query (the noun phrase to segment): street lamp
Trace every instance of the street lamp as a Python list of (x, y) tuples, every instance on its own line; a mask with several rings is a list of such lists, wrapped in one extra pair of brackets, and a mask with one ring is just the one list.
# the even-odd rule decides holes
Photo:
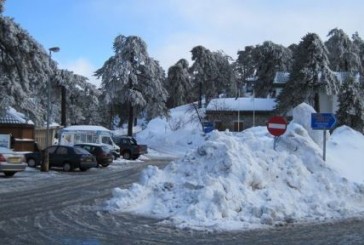
[[(50, 106), (51, 88), (51, 79), (49, 78), (47, 86), (47, 119), (46, 132), (46, 136), (45, 147), (48, 147), (49, 145), (49, 135), (50, 117)], [(45, 160), (42, 165), (42, 171), (48, 171), (49, 169), (49, 156), (46, 152)], [(52, 52), (57, 52), (61, 49), (58, 47), (52, 47), (50, 48), (49, 49), (49, 64), (51, 64), (51, 60)]]

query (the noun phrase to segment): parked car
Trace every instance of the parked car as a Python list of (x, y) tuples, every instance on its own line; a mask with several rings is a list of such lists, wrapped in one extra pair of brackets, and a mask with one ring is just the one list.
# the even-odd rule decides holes
[(80, 147), (60, 145), (54, 145), (47, 148), (40, 152), (27, 153), (25, 156), (28, 165), (34, 167), (42, 164), (46, 155), (44, 154), (49, 154), (49, 168), (56, 167), (63, 168), (64, 171), (71, 171), (78, 168), (82, 171), (85, 171), (93, 167), (97, 167), (97, 162), (95, 157), (90, 153), (84, 149)]
[(34, 152), (26, 153), (24, 154), (25, 160), (29, 167), (35, 167), (41, 164), (42, 158), (41, 154), (43, 153), (40, 151), (36, 151)]
[(98, 164), (104, 167), (106, 167), (113, 162), (114, 157), (112, 151), (108, 146), (101, 144), (83, 143), (81, 144), (75, 144), (74, 146), (80, 147), (86, 150), (95, 156)]
[(9, 177), (13, 176), (16, 172), (24, 171), (26, 167), (25, 159), (23, 154), (15, 152), (12, 150), (8, 148), (4, 147), (0, 147), (0, 172), (4, 172), (5, 176)]
[(114, 135), (113, 140), (120, 148), (120, 154), (123, 158), (128, 160), (132, 159), (133, 160), (138, 159), (140, 155), (148, 153), (147, 146), (148, 145), (139, 145), (135, 139), (135, 138), (128, 136), (115, 136)]

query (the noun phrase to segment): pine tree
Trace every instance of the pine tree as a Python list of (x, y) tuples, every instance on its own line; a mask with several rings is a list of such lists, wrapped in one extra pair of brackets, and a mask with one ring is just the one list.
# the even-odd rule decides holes
[(193, 76), (193, 81), (195, 89), (195, 94), (198, 94), (199, 106), (200, 108), (202, 106), (201, 103), (203, 95), (205, 98), (205, 102), (208, 103), (210, 99), (218, 96), (223, 93), (226, 94), (233, 94), (233, 90), (235, 89), (235, 85), (233, 67), (229, 62), (229, 57), (225, 55), (221, 51), (217, 52), (212, 52), (202, 46), (196, 46), (191, 51), (192, 55), (192, 59), (194, 62), (191, 67), (190, 70)]
[(345, 72), (351, 72), (360, 70), (361, 63), (359, 55), (356, 51), (353, 43), (343, 30), (335, 28), (330, 31), (328, 35), (330, 38), (325, 42), (325, 46), (326, 46), (329, 52), (330, 68), (335, 71), (340, 72), (344, 71)]
[(357, 55), (358, 54), (360, 61), (360, 67), (358, 71), (362, 74), (364, 74), (364, 40), (360, 37), (358, 33), (357, 32), (353, 34), (352, 37), (354, 49), (354, 51)]
[(128, 135), (132, 136), (132, 129), (134, 121), (134, 113), (145, 111), (149, 116), (162, 115), (168, 113), (165, 104), (167, 97), (167, 92), (163, 86), (165, 76), (163, 70), (157, 62), (148, 56), (146, 43), (140, 37), (132, 36), (127, 37), (120, 35), (115, 38), (113, 46), (115, 54), (106, 61), (103, 66), (94, 73), (98, 78), (102, 77), (102, 91), (107, 94), (103, 96), (105, 102), (113, 108), (120, 106), (127, 106), (128, 110)]
[(297, 47), (294, 56), (294, 62), (289, 81), (286, 84), (282, 91), (278, 96), (277, 99), (278, 104), (276, 110), (281, 113), (285, 113), (304, 101), (314, 107), (316, 111), (319, 111), (318, 98), (319, 92), (323, 92), (329, 95), (337, 94), (339, 89), (339, 82), (333, 71), (329, 67), (328, 51), (317, 34), (309, 33), (304, 37)]
[(240, 96), (244, 96), (244, 90), (241, 89), (249, 84), (245, 83), (248, 77), (253, 77), (255, 74), (255, 68), (256, 66), (253, 59), (253, 54), (254, 46), (246, 46), (244, 50), (240, 51), (237, 52), (238, 56), (237, 60), (233, 63), (233, 68), (235, 76), (236, 85), (238, 92), (236, 95), (236, 97)]
[(353, 77), (350, 77), (344, 81), (341, 87), (340, 92), (338, 96), (339, 108), (336, 115), (339, 125), (346, 125), (360, 132), (364, 132), (364, 103), (363, 99), (364, 93), (363, 87), (360, 83), (356, 82)]
[(191, 77), (189, 73), (189, 65), (187, 60), (181, 58), (175, 65), (171, 66), (168, 70), (168, 75), (166, 81), (166, 88), (170, 96), (167, 101), (168, 108), (171, 108), (188, 103), (190, 102), (192, 85), (191, 81)]
[(266, 41), (261, 45), (257, 45), (252, 52), (254, 61), (256, 65), (256, 74), (257, 80), (254, 87), (255, 96), (264, 98), (268, 96), (273, 87), (273, 82), (276, 72), (281, 71), (289, 71), (291, 67), (292, 57), (291, 50), (281, 45), (278, 45), (270, 41)]
[(7, 107), (12, 107), (26, 115), (38, 125), (43, 125), (46, 112), (45, 108), (46, 102), (46, 96), (44, 96), (48, 83), (57, 71), (55, 61), (50, 60), (48, 54), (40, 44), (36, 41), (24, 30), (10, 18), (6, 17), (0, 16), (0, 110), (4, 111)]

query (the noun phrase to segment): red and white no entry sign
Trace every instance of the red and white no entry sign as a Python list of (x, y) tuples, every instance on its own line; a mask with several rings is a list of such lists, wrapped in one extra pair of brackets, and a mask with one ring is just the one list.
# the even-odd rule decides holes
[(275, 116), (271, 118), (270, 118), (267, 124), (267, 128), (270, 133), (275, 136), (279, 136), (285, 133), (287, 126), (287, 122), (285, 118), (280, 116)]

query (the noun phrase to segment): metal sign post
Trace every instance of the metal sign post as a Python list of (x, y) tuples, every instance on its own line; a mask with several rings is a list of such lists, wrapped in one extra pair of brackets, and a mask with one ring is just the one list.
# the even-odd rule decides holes
[(284, 134), (287, 128), (287, 122), (285, 118), (280, 116), (275, 116), (271, 118), (270, 118), (267, 124), (267, 128), (270, 133), (274, 136), (274, 143), (273, 147), (275, 151), (276, 148), (276, 145), (280, 136)]
[(331, 129), (336, 123), (336, 118), (334, 114), (330, 113), (312, 113), (311, 116), (311, 128), (314, 130), (323, 130), (324, 135), (323, 140), (323, 160), (326, 161), (326, 131), (327, 129)]

